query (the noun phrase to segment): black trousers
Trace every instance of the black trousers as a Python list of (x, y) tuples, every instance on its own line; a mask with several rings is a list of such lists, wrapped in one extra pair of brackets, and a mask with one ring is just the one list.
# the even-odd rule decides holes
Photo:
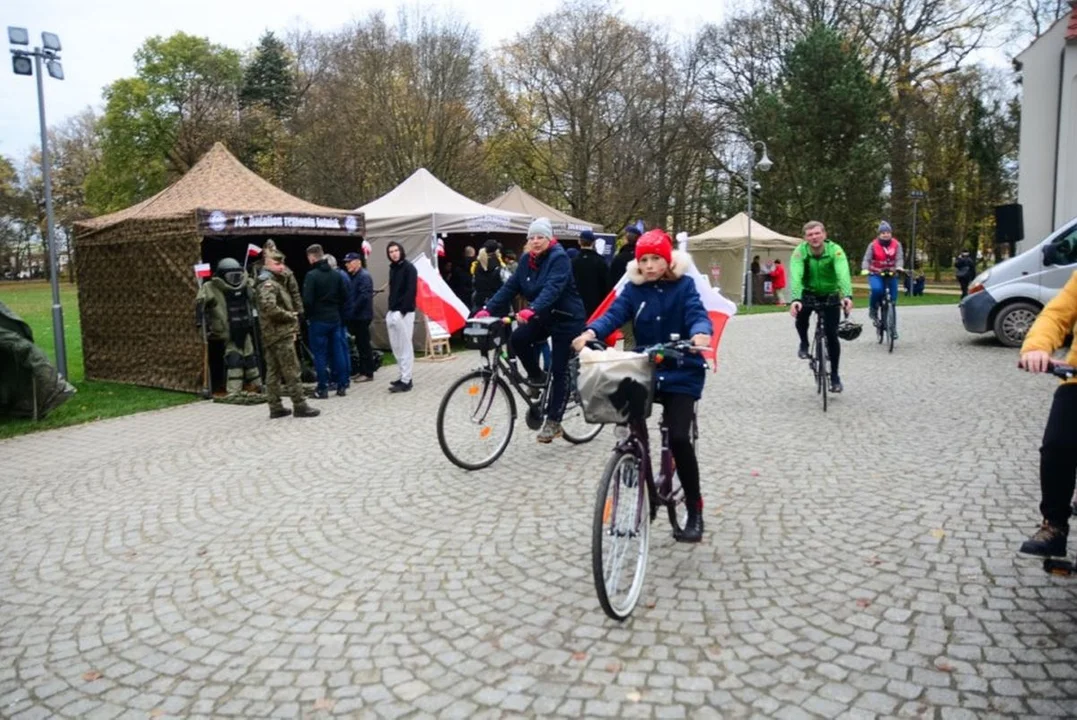
[(1071, 511), (1071, 504), (1077, 476), (1077, 385), (1066, 384), (1059, 387), (1054, 396), (1040, 450), (1041, 461), (1040, 466), (1041, 501), (1040, 508), (1042, 516), (1054, 526), (1067, 526)]
[[(838, 327), (841, 321), (841, 311), (840, 303), (824, 306), (820, 311), (823, 320), (832, 377), (838, 376), (841, 349), (838, 334)], [(814, 312), (808, 312), (803, 308), (794, 321), (802, 346), (809, 346), (808, 332), (810, 319)], [(806, 303), (825, 300), (825, 298), (818, 298), (812, 299), (806, 295), (804, 299)]]
[(358, 374), (368, 377), (373, 377), (374, 373), (370, 331), (370, 320), (364, 321), (352, 321), (348, 323), (348, 329), (355, 338), (359, 361)]
[(696, 399), (690, 395), (677, 393), (660, 393), (656, 399), (663, 405), (663, 419), (669, 433), (670, 446), (682, 488), (685, 494), (686, 507), (693, 516), (702, 509), (700, 475), (698, 461), (692, 444), (691, 429)]
[(958, 279), (961, 289), (961, 297), (963, 298), (968, 295), (968, 289), (970, 284), (971, 278), (960, 278)]

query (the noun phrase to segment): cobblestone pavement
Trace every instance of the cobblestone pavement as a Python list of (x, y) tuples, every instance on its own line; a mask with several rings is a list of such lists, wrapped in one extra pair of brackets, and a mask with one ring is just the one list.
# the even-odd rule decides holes
[(318, 419), (267, 421), (265, 408), (200, 404), (0, 442), (0, 717), (323, 717), (910, 717), (1077, 716), (1077, 580), (1046, 576), (1037, 561), (1016, 556), (1015, 547), (1036, 525), (1038, 445), (1054, 383), (1016, 372), (1014, 352), (963, 332), (954, 307), (901, 311), (903, 335), (892, 356), (866, 336), (844, 348), (845, 393), (823, 414), (787, 316), (754, 316), (733, 321), (724, 342), (720, 374), (710, 377), (700, 419), (707, 538), (696, 548), (673, 544), (662, 517), (656, 523), (645, 596), (634, 618), (621, 626), (604, 618), (590, 576), (589, 536), (593, 494), (612, 439), (607, 430), (591, 446), (537, 445), (522, 423), (507, 453), (492, 470), (465, 474), (441, 458), (433, 430), (441, 389), (475, 363), (467, 355), (441, 364), (418, 363), (414, 393), (385, 393), (391, 367), (344, 398), (325, 401)]

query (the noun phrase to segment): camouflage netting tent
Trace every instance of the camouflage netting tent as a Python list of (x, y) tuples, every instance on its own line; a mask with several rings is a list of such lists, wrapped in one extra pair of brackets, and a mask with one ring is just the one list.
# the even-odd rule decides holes
[(305, 246), (318, 241), (335, 256), (362, 248), (363, 214), (315, 205), (282, 191), (244, 166), (219, 142), (177, 182), (156, 195), (127, 209), (75, 225), (75, 247), (85, 372), (87, 379), (114, 381), (198, 393), (203, 379), (203, 342), (194, 320), (194, 301), (198, 286), (193, 266), (201, 261), (213, 264), (227, 256), (244, 262), (249, 244), (259, 245), (271, 236), (301, 281), (306, 269)]

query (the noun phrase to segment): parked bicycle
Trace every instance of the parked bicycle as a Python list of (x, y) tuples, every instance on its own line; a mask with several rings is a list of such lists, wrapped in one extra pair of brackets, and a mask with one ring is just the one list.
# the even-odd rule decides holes
[[(517, 417), (517, 407), (513, 389), (526, 404), (525, 421), (531, 430), (540, 430), (545, 420), (546, 399), (551, 391), (553, 373), (546, 373), (546, 383), (540, 387), (533, 386), (523, 374), (509, 341), (512, 330), (513, 315), (503, 318), (489, 317), (468, 320), (463, 332), (466, 346), (481, 351), (482, 365), (457, 380), (446, 392), (439, 406), (436, 423), (439, 444), (446, 457), (457, 466), (467, 470), (477, 470), (491, 465), (505, 452), (511, 439)], [(602, 431), (602, 425), (590, 425), (584, 420), (574, 373), (570, 372), (565, 411), (561, 421), (564, 439), (574, 444), (590, 442)]]
[[(612, 619), (623, 621), (629, 617), (637, 605), (644, 584), (649, 546), (649, 526), (664, 505), (675, 532), (684, 530), (687, 520), (685, 498), (677, 474), (664, 415), (659, 425), (661, 452), (658, 479), (653, 476), (647, 424), (653, 402), (655, 385), (654, 369), (664, 362), (676, 360), (695, 349), (691, 342), (674, 337), (670, 342), (650, 347), (639, 354), (637, 376), (647, 378), (646, 387), (640, 382), (614, 384), (624, 400), (618, 418), (628, 417), (616, 425), (617, 442), (612, 451), (598, 486), (592, 524), (592, 572), (597, 595), (603, 611)], [(608, 407), (608, 401), (583, 396), (584, 415), (593, 421), (615, 419), (605, 415), (595, 415), (598, 407)], [(693, 416), (691, 434), (693, 445), (698, 439), (697, 421)], [(594, 349), (605, 348), (601, 343), (593, 342), (588, 345)]]

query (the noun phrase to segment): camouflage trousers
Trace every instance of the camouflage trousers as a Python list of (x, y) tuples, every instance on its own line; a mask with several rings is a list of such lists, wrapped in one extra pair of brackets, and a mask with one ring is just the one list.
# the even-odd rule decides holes
[(226, 339), (224, 353), (224, 364), (227, 370), (226, 391), (230, 394), (238, 393), (242, 390), (244, 383), (258, 383), (260, 378), (251, 335), (247, 334), (241, 347), (231, 338)]
[(300, 369), (294, 343), (289, 337), (265, 347), (266, 377), (266, 392), (270, 409), (278, 409), (283, 408), (281, 394), (282, 388), (292, 400), (293, 406), (302, 406), (306, 401), (300, 381)]

